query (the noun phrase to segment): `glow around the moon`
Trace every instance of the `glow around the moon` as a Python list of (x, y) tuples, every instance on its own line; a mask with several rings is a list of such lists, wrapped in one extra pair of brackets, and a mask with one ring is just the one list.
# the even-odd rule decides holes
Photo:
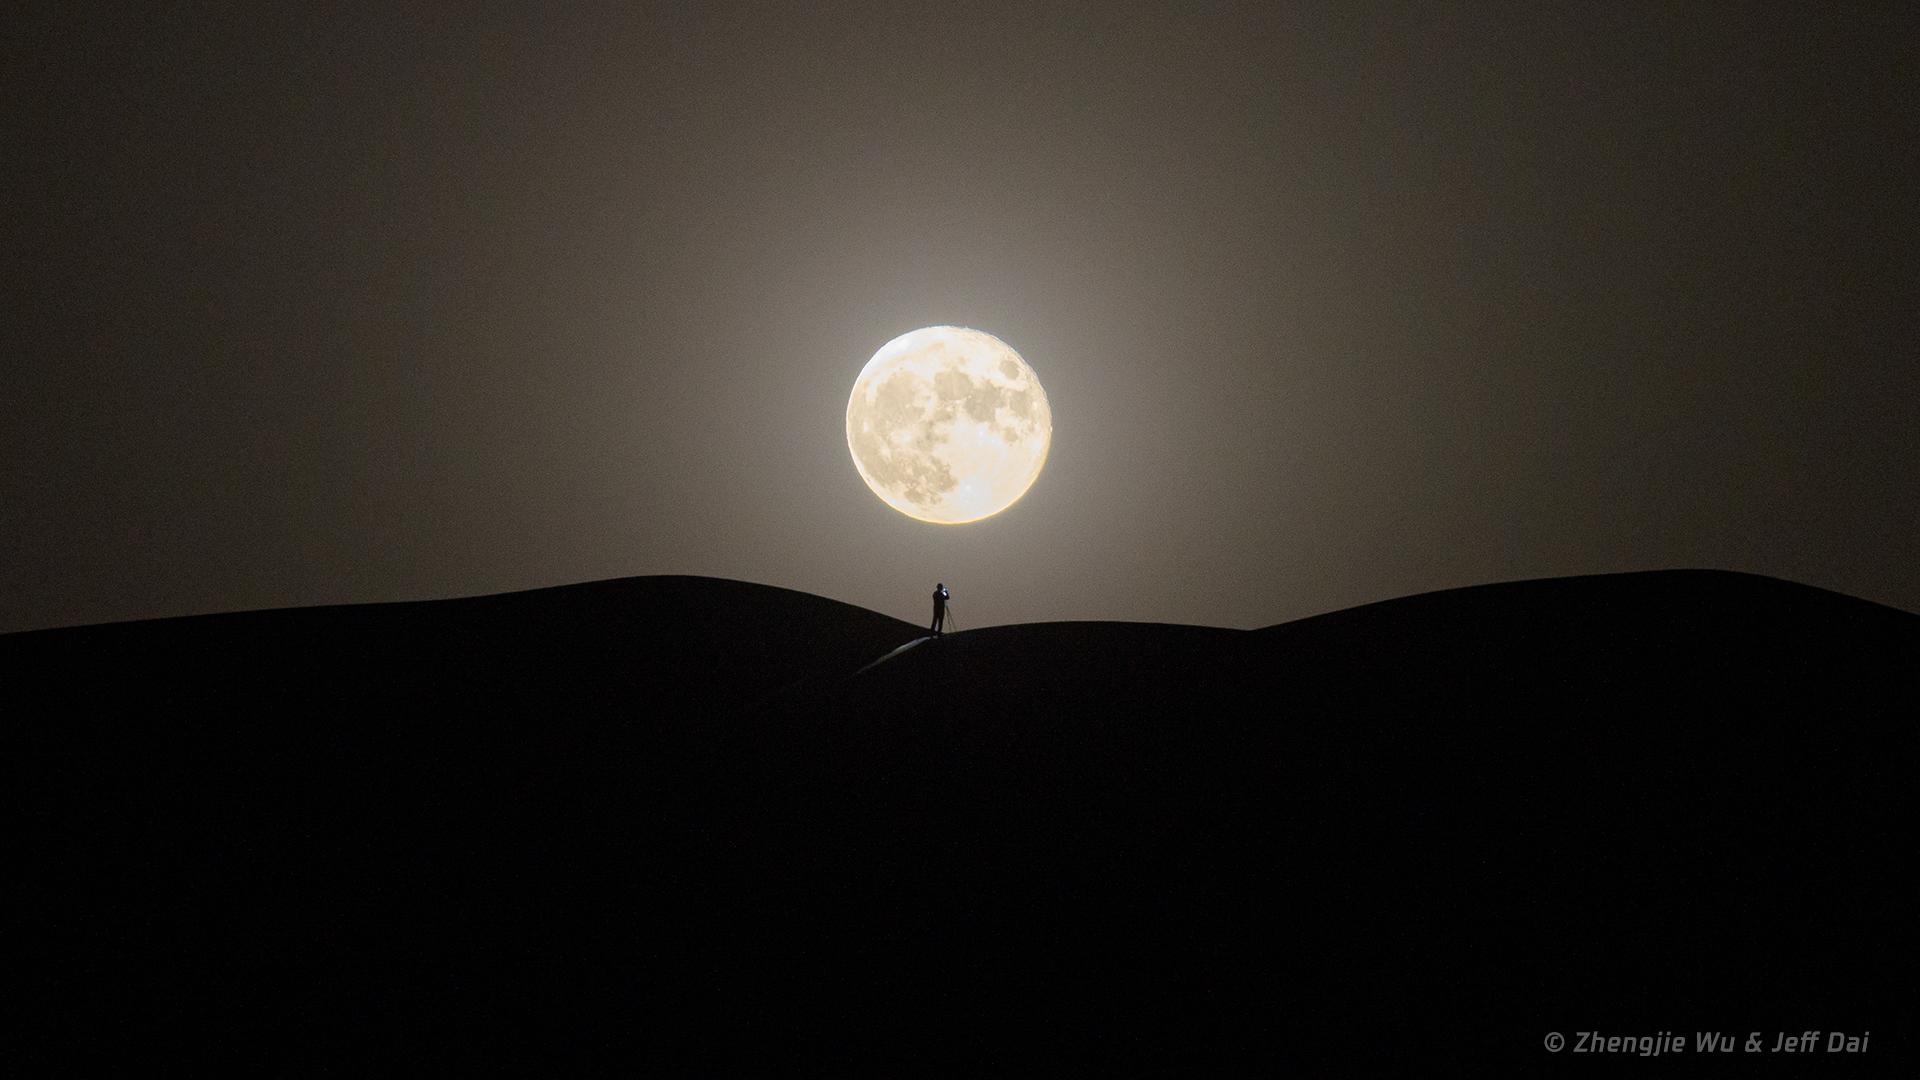
[(1022, 497), (1040, 474), (1050, 445), (1052, 423), (1049, 402), (1033, 370), (1013, 349), (991, 334), (968, 328), (937, 326), (915, 330), (887, 342), (868, 362), (853, 387), (846, 415), (847, 444), (862, 478), (881, 499), (909, 517), (938, 524), (964, 524), (999, 513)]

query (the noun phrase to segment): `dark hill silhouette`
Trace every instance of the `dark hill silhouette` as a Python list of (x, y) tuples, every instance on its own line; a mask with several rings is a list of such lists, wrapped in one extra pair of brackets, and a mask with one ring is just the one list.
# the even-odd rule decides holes
[(1059, 622), (954, 633), (867, 665), (920, 635), (911, 625), (800, 593), (702, 578), (637, 579), (457, 601), (214, 616), (0, 636), (12, 756), (27, 772), (24, 893), (53, 1004), (81, 1030), (139, 1030), (169, 1060), (362, 1052), (443, 1064), (458, 1050), (500, 1064), (595, 1051), (710, 1070), (746, 1063), (1009, 1069), (1043, 1061), (1088, 1066), (1541, 1062), (1546, 1031), (1875, 1029), (1876, 1065), (1905, 1052), (1896, 1000), (1909, 898), (1893, 886), (1911, 845), (1901, 808), (1914, 766), (1907, 729), (1920, 689), (1920, 617), (1770, 578), (1696, 571), (1523, 582), (1417, 596), (1250, 632), (1167, 625)]
[(513, 712), (512, 699), (525, 695), (529, 710), (630, 714), (637, 697), (655, 706), (723, 707), (754, 699), (805, 678), (850, 671), (886, 647), (913, 637), (913, 626), (856, 607), (786, 589), (711, 578), (663, 576), (593, 583), (447, 601), (316, 607), (165, 619), (5, 635), (5, 658), (24, 672), (37, 672), (36, 690), (67, 706), (108, 704), (150, 711), (156, 691), (203, 709), (232, 707), (255, 719), (263, 708), (321, 713), (399, 705), (446, 704), (452, 694), (461, 705)]

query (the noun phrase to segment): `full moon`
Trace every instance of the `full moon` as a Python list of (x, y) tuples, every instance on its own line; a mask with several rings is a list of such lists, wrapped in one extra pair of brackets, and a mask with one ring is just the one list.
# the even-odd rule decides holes
[(980, 520), (1005, 510), (1024, 495), (1040, 474), (1050, 446), (1052, 423), (1049, 401), (1034, 371), (1015, 350), (991, 334), (970, 328), (937, 325), (908, 332), (880, 347), (854, 383), (846, 414), (847, 444), (860, 475), (877, 496), (904, 515), (931, 523), (957, 525)]

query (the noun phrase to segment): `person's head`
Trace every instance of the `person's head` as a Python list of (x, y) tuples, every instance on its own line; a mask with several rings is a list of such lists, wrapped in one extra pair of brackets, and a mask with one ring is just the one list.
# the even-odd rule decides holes
[(937, 589), (945, 589), (944, 583), (937, 583), (936, 586)]

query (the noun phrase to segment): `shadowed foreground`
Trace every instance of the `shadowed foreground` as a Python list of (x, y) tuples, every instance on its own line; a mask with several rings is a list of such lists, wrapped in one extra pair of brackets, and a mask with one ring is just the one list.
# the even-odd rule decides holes
[(1902, 984), (1910, 897), (1893, 886), (1912, 859), (1904, 809), (1914, 764), (1907, 727), (1920, 697), (1920, 617), (1774, 579), (1715, 572), (1670, 572), (1515, 583), (1418, 596), (1251, 632), (1147, 624), (1045, 623), (956, 633), (867, 666), (921, 634), (917, 627), (813, 596), (723, 580), (651, 577), (456, 601), (211, 616), (0, 636), (8, 754), (26, 778), (17, 890), (26, 900), (25, 943), (52, 1016), (43, 1064), (103, 1055), (296, 1067), (365, 1054), (386, 1062), (515, 1064), (586, 1056), (714, 1069), (755, 1063), (988, 1069), (1278, 1063), (1543, 1061), (1546, 1031), (1872, 1030), (1876, 1067), (1911, 1054)]

